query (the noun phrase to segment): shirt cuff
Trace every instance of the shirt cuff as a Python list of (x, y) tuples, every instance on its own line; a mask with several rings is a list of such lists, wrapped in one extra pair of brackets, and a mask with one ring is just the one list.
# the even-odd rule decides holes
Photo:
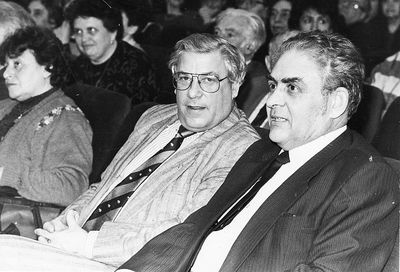
[(88, 258), (92, 258), (93, 256), (93, 252), (94, 244), (96, 240), (98, 235), (98, 231), (89, 231), (86, 241), (84, 251), (84, 256)]

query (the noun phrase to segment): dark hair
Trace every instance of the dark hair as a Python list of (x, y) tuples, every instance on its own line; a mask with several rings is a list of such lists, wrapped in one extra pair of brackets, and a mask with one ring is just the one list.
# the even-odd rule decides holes
[(49, 23), (53, 25), (54, 29), (62, 25), (64, 19), (63, 14), (63, 8), (60, 1), (58, 0), (30, 0), (29, 3), (33, 2), (34, 1), (39, 1), (46, 9), (48, 13), (48, 17)]
[(336, 32), (341, 33), (344, 26), (344, 22), (340, 15), (339, 15), (337, 2), (333, 1), (309, 0), (304, 0), (300, 1), (296, 1), (293, 7), (291, 17), (291, 29), (299, 29), (299, 26), (301, 17), (306, 10), (310, 9), (314, 10), (324, 16), (327, 16), (330, 20), (332, 32)]
[(53, 87), (59, 88), (64, 86), (65, 81), (65, 77), (67, 73), (66, 64), (62, 51), (62, 44), (51, 30), (35, 26), (18, 29), (14, 34), (7, 37), (0, 47), (0, 63), (5, 63), (6, 58), (16, 58), (22, 55), (27, 50), (31, 50), (38, 64), (45, 66), (45, 68), (50, 74), (50, 82)]
[(123, 11), (126, 15), (128, 19), (128, 25), (134, 25), (139, 27), (137, 33), (143, 30), (143, 29), (152, 19), (152, 10), (151, 6), (148, 2), (148, 0), (139, 0), (131, 1), (121, 0), (115, 2), (117, 8)]
[(73, 24), (74, 20), (80, 17), (93, 17), (101, 20), (104, 26), (108, 31), (113, 32), (117, 31), (116, 40), (119, 41), (122, 39), (123, 35), (122, 17), (120, 11), (112, 1), (108, 0), (73, 0), (70, 5), (66, 8), (65, 15), (68, 21)]
[(364, 66), (362, 58), (360, 54), (352, 43), (342, 35), (334, 33), (325, 33), (318, 31), (313, 31), (309, 32), (302, 32), (297, 35), (286, 40), (275, 53), (272, 58), (272, 68), (281, 56), (286, 52), (293, 50), (303, 52), (312, 58), (318, 64), (321, 69), (321, 73), (324, 84), (324, 88), (325, 92), (333, 92), (339, 87), (343, 87), (347, 89), (349, 93), (348, 110), (348, 118), (350, 118), (356, 111), (361, 99), (361, 90), (364, 77)]

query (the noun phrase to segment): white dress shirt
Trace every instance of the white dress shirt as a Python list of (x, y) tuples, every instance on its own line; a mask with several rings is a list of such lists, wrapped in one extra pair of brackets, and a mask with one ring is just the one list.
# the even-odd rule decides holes
[(231, 223), (221, 230), (212, 232), (205, 240), (203, 245), (199, 252), (191, 271), (194, 272), (208, 272), (219, 271), (233, 244), (246, 225), (259, 208), (272, 193), (297, 170), (316, 154), (324, 148), (346, 130), (345, 126), (320, 137), (308, 143), (290, 150), (289, 153), (290, 162), (282, 166), (269, 181), (264, 184), (255, 196), (239, 214), (233, 219)]

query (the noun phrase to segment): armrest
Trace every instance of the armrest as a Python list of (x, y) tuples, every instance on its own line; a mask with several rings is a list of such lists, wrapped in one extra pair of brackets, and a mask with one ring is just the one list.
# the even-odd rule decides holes
[[(32, 212), (34, 223), (34, 228), (43, 228), (43, 223), (42, 218), (40, 212), (40, 207), (46, 208), (50, 208), (57, 209), (61, 211), (66, 207), (58, 205), (57, 204), (42, 202), (35, 201), (24, 198), (18, 194), (17, 190), (11, 187), (7, 186), (0, 186), (0, 217), (3, 211), (3, 206), (6, 204), (11, 205), (28, 207)], [(17, 234), (15, 230), (16, 226), (11, 226), (14, 224), (10, 224), (6, 229), (0, 232), (0, 233)]]

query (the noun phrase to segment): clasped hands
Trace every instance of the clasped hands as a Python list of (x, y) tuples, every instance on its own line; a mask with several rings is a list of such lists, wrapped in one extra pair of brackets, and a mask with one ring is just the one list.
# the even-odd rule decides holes
[(57, 217), (51, 221), (47, 222), (43, 225), (43, 229), (36, 229), (34, 234), (38, 235), (38, 241), (44, 244), (47, 244), (63, 250), (81, 255), (85, 255), (85, 244), (87, 239), (88, 233), (79, 226), (77, 222), (80, 214), (73, 210), (69, 210), (65, 215)]

